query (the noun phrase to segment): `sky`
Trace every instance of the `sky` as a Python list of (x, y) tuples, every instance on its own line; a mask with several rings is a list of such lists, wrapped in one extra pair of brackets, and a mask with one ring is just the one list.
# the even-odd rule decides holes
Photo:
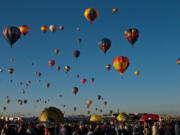
[[(78, 0), (74, 1), (58, 0), (33, 0), (29, 1), (19, 0), (8, 0), (0, 2), (0, 32), (2, 33), (5, 27), (27, 25), (30, 27), (30, 31), (26, 36), (22, 36), (20, 40), (16, 42), (12, 49), (1, 33), (0, 38), (0, 68), (4, 69), (4, 72), (0, 73), (0, 112), (3, 112), (2, 106), (8, 107), (4, 114), (15, 113), (27, 113), (38, 115), (44, 107), (55, 106), (63, 110), (68, 114), (86, 113), (87, 110), (85, 106), (88, 99), (93, 101), (92, 106), (88, 109), (95, 113), (94, 107), (103, 109), (103, 113), (107, 113), (111, 110), (115, 111), (136, 112), (163, 113), (180, 114), (179, 82), (180, 72), (180, 67), (176, 62), (180, 55), (179, 36), (180, 24), (179, 9), (180, 1), (178, 0), (171, 1), (165, 0), (153, 0), (149, 1), (139, 0), (134, 1), (114, 0), (109, 1), (101, 0)], [(125, 56), (129, 58), (130, 64), (122, 79), (117, 71), (112, 67), (111, 71), (106, 71), (105, 64), (112, 64), (113, 60), (116, 56)], [(124, 31), (129, 28), (137, 28), (139, 31), (139, 38), (132, 48), (124, 36)], [(99, 11), (99, 16), (92, 24), (84, 18), (84, 10), (90, 7), (95, 8)], [(110, 38), (112, 45), (106, 55), (101, 51), (97, 43), (103, 38)], [(43, 34), (40, 29), (42, 25), (50, 25), (52, 24), (58, 25), (58, 30), (53, 33), (49, 31)], [(19, 86), (19, 81), (26, 82), (31, 79), (31, 84), (24, 94), (22, 94), (23, 87)], [(48, 99), (52, 100), (48, 103), (36, 103), (37, 98)], [(28, 99), (27, 105), (18, 105), (17, 99)], [(96, 101), (96, 95), (101, 95), (107, 103), (105, 107), (102, 101)], [(81, 52), (80, 57), (75, 59), (72, 52), (77, 49)], [(80, 90), (75, 97), (72, 93), (72, 87), (77, 86)], [(54, 67), (50, 67), (47, 62), (51, 59), (55, 59), (56, 63)], [(37, 82), (38, 78), (34, 72), (42, 72), (41, 83)], [(67, 76), (64, 69), (65, 65), (69, 65), (71, 69)], [(15, 70), (12, 76), (7, 71), (11, 66)], [(81, 78), (87, 78), (87, 83), (83, 85), (80, 81)], [(134, 74), (135, 69), (141, 72), (137, 78)], [(9, 96), (11, 103), (6, 105), (6, 96)], [(119, 13), (115, 14), (111, 10), (116, 7)], [(52, 85), (48, 88), (44, 87), (48, 81)], [(53, 49), (59, 49), (60, 53), (56, 55)], [(77, 39), (82, 37), (82, 43), (78, 44)], [(64, 31), (59, 30), (60, 25), (64, 25)], [(61, 65), (61, 71), (56, 70), (57, 65)], [(94, 76), (95, 82), (91, 84), (90, 80)], [(77, 106), (77, 111), (73, 112), (73, 106)], [(14, 58), (14, 63), (10, 62), (9, 58)], [(80, 74), (80, 78), (76, 78), (76, 74)], [(66, 108), (62, 108), (61, 104), (65, 104)], [(62, 93), (62, 98), (57, 97)], [(34, 62), (34, 67), (30, 64)], [(79, 27), (80, 31), (75, 30)], [(9, 80), (13, 80), (12, 84)]]

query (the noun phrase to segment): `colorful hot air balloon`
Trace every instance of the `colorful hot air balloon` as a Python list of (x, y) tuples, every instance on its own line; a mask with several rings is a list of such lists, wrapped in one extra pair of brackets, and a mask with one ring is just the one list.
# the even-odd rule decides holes
[(49, 29), (51, 32), (55, 32), (57, 30), (57, 26), (55, 25), (51, 25), (50, 24)]
[(180, 59), (178, 59), (177, 61), (177, 65), (178, 63), (180, 66)]
[(139, 76), (139, 71), (136, 70), (134, 73), (136, 76)]
[(54, 51), (57, 55), (59, 53), (59, 49), (55, 49)]
[(30, 29), (27, 25), (23, 25), (19, 27), (20, 32), (24, 35), (27, 35), (25, 34), (29, 33)]
[(113, 13), (117, 13), (118, 9), (117, 11), (117, 8), (113, 8), (113, 11), (112, 9)]
[(114, 67), (120, 74), (121, 75), (126, 71), (129, 65), (129, 63), (130, 63), (128, 58), (123, 56), (119, 56), (115, 58), (113, 62), (113, 65)]
[(78, 88), (77, 87), (73, 87), (72, 89), (72, 93), (76, 95), (78, 91)]
[(41, 72), (36, 72), (36, 74), (39, 78), (42, 74)]
[(98, 16), (98, 11), (96, 9), (92, 8), (89, 8), (85, 10), (84, 15), (86, 19), (92, 23)]
[(49, 88), (50, 87), (50, 83), (46, 83), (46, 87)]
[(12, 49), (13, 44), (20, 39), (21, 35), (21, 33), (19, 29), (19, 28), (12, 26), (8, 27), (6, 27), (3, 32), (4, 37), (9, 43)]
[(132, 47), (133, 47), (134, 42), (135, 43), (139, 36), (139, 31), (137, 29), (133, 28), (126, 30), (125, 33), (125, 38), (128, 40)]
[(25, 94), (25, 90), (22, 90), (22, 94)]
[(92, 100), (88, 100), (87, 103), (89, 105), (93, 104), (92, 103)]
[(75, 50), (73, 53), (74, 57), (77, 58), (80, 56), (80, 51), (79, 50)]
[(98, 45), (100, 48), (104, 53), (105, 55), (106, 53), (109, 49), (111, 46), (111, 41), (109, 39), (105, 38), (104, 38), (98, 42)]
[(10, 99), (7, 99), (6, 102), (8, 105), (10, 103)]
[(70, 66), (65, 66), (65, 70), (68, 72), (70, 70)]
[(111, 64), (107, 64), (106, 67), (107, 70), (109, 71), (111, 68)]
[(82, 39), (80, 37), (77, 41), (79, 42), (77, 43), (81, 43), (82, 41)]
[(57, 66), (57, 67), (58, 72), (61, 68), (60, 66)]
[(55, 63), (55, 60), (49, 60), (48, 64), (49, 62), (49, 66), (53, 67)]
[(41, 31), (45, 33), (46, 32), (48, 31), (48, 27), (46, 26), (41, 26)]
[(15, 69), (12, 68), (8, 69), (8, 72), (11, 74), (15, 73), (14, 72), (14, 70)]
[(92, 113), (88, 110), (87, 113), (88, 114)]
[(61, 25), (59, 28), (61, 29), (59, 30), (64, 30), (64, 26)]
[(85, 84), (87, 80), (84, 78), (80, 80), (83, 84)]

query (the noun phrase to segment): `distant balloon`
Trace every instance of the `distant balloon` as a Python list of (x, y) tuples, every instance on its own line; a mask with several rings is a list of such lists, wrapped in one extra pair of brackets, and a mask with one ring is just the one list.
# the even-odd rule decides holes
[(3, 108), (4, 111), (7, 109), (5, 105)]
[(107, 101), (104, 101), (104, 105), (107, 105)]
[(61, 29), (59, 30), (64, 30), (64, 26), (61, 25), (59, 28)]
[(25, 94), (25, 90), (22, 90), (22, 94)]
[(77, 43), (81, 43), (82, 41), (82, 39), (80, 37), (77, 41), (79, 42)]
[(92, 103), (92, 100), (88, 100), (87, 103), (89, 105), (93, 104)]
[(53, 67), (55, 63), (55, 60), (49, 60), (48, 64), (49, 62), (49, 66)]
[(10, 58), (10, 62), (14, 62), (14, 58)]
[(14, 72), (14, 70), (15, 69), (12, 68), (8, 69), (8, 72), (11, 74), (15, 73)]
[(119, 56), (115, 58), (113, 62), (113, 65), (114, 67), (120, 74), (121, 75), (126, 71), (129, 66), (129, 59), (127, 57), (121, 56)]
[(78, 88), (77, 87), (73, 87), (72, 89), (72, 93), (76, 95), (78, 92)]
[(112, 9), (113, 13), (117, 13), (118, 9), (117, 11), (117, 8), (113, 8), (113, 11)]
[(51, 32), (55, 32), (57, 30), (57, 26), (55, 25), (51, 25), (50, 24), (49, 29)]
[(50, 83), (46, 83), (46, 87), (49, 88), (50, 87)]
[(19, 28), (12, 26), (8, 27), (6, 27), (3, 32), (4, 37), (9, 43), (12, 49), (13, 44), (20, 39), (21, 35), (21, 33), (19, 29)]
[(111, 64), (107, 64), (106, 67), (107, 70), (109, 71), (111, 68)]
[(79, 26), (78, 28), (76, 28), (77, 31), (81, 31), (80, 30)]
[(92, 113), (88, 110), (87, 113), (88, 114)]
[(19, 82), (19, 85), (22, 86), (23, 84), (23, 82)]
[(8, 105), (10, 103), (10, 99), (7, 99), (6, 102)]
[(75, 58), (78, 58), (80, 55), (80, 51), (79, 50), (75, 50), (74, 53), (73, 53)]
[(101, 98), (100, 94), (99, 96), (98, 94), (97, 99), (100, 100)]
[(30, 29), (27, 25), (23, 25), (19, 27), (20, 31), (23, 35), (25, 35), (29, 33)]
[(48, 27), (46, 26), (41, 26), (41, 31), (45, 33), (46, 32), (48, 31)]
[(85, 84), (87, 80), (84, 78), (80, 80), (82, 81), (81, 82), (84, 84)]
[(98, 11), (96, 9), (92, 8), (89, 8), (85, 10), (84, 15), (86, 19), (92, 23), (98, 16)]
[(39, 78), (42, 74), (41, 72), (36, 72), (36, 74)]
[(27, 100), (24, 100), (24, 103), (27, 104)]
[(180, 66), (180, 59), (178, 59), (177, 61), (177, 65), (178, 63)]
[(125, 37), (131, 45), (133, 48), (134, 43), (135, 43), (139, 36), (139, 31), (137, 29), (133, 28), (126, 30), (125, 33)]
[(86, 108), (89, 108), (90, 106), (90, 104), (86, 104)]
[(136, 70), (134, 73), (136, 76), (139, 76), (139, 71)]
[(104, 53), (105, 55), (106, 53), (109, 49), (111, 46), (111, 41), (109, 39), (105, 38), (104, 38), (98, 42), (98, 45), (100, 48)]
[(65, 70), (68, 72), (70, 70), (70, 66), (65, 66)]
[(59, 53), (59, 49), (55, 49), (54, 51), (57, 55)]
[(92, 84), (95, 80), (94, 78), (91, 78), (91, 79)]
[(74, 107), (73, 110), (76, 111), (76, 107)]
[(78, 74), (75, 76), (78, 78), (81, 76)]
[(0, 72), (3, 72), (3, 69), (0, 69)]
[(57, 67), (58, 72), (61, 68), (60, 66), (57, 66)]

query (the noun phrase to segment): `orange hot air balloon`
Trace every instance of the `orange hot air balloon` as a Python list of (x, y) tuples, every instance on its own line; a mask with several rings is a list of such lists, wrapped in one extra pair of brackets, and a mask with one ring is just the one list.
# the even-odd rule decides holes
[(107, 101), (104, 101), (104, 105), (107, 105)]
[(178, 59), (177, 62), (180, 66), (180, 59)]
[(60, 66), (57, 66), (57, 67), (58, 72), (61, 68)]
[(55, 60), (49, 60), (48, 64), (49, 62), (49, 66), (53, 67), (55, 63)]
[(87, 103), (89, 105), (93, 104), (92, 103), (92, 100), (88, 100)]
[(24, 35), (27, 35), (25, 34), (29, 33), (30, 29), (27, 25), (23, 25), (19, 27), (20, 32)]
[(129, 59), (127, 57), (123, 56), (119, 56), (115, 58), (113, 62), (113, 65), (116, 70), (121, 74), (119, 75), (123, 75), (123, 74), (127, 69), (129, 65)]
[(50, 83), (46, 83), (46, 86), (47, 88), (50, 87)]
[(59, 53), (59, 49), (55, 49), (54, 51), (57, 55)]
[(136, 70), (134, 73), (136, 76), (139, 76), (139, 71)]
[(59, 28), (61, 29), (59, 30), (64, 30), (64, 26), (61, 25)]
[(48, 31), (48, 27), (46, 26), (41, 26), (41, 31), (45, 33), (46, 32)]
[(7, 99), (6, 102), (8, 105), (10, 103), (10, 99)]
[(113, 8), (113, 11), (112, 9), (113, 13), (117, 13), (118, 9), (117, 11), (117, 8)]

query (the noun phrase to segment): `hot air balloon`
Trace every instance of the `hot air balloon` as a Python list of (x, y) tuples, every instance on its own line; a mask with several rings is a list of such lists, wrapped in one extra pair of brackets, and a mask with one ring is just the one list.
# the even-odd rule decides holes
[(87, 103), (89, 105), (93, 104), (92, 103), (92, 100), (88, 100)]
[(22, 94), (25, 94), (25, 90), (22, 90)]
[(104, 101), (104, 105), (107, 105), (107, 101)]
[(5, 105), (3, 108), (4, 111), (7, 109)]
[(46, 86), (47, 88), (50, 87), (50, 83), (46, 83)]
[(76, 95), (78, 91), (78, 88), (77, 87), (73, 87), (72, 89), (72, 93)]
[(84, 78), (80, 80), (83, 84), (85, 84), (87, 80)]
[(61, 68), (60, 66), (57, 66), (57, 67), (58, 72)]
[(27, 100), (24, 100), (24, 103), (27, 104)]
[(14, 62), (14, 58), (10, 58), (10, 62)]
[(34, 66), (34, 62), (32, 62), (32, 66)]
[(125, 38), (128, 40), (132, 47), (133, 47), (134, 42), (135, 43), (139, 36), (139, 31), (137, 29), (133, 28), (126, 30), (125, 33)]
[(119, 56), (115, 58), (113, 62), (113, 65), (116, 70), (121, 74), (119, 75), (123, 75), (123, 74), (127, 69), (129, 65), (129, 59), (127, 57), (121, 56)]
[(48, 61), (49, 65), (49, 66), (53, 67), (55, 63), (55, 60), (50, 60)]
[(80, 55), (80, 51), (79, 50), (75, 50), (74, 53), (73, 53), (75, 58), (78, 58)]
[(3, 69), (0, 69), (0, 72), (3, 72)]
[(23, 82), (19, 82), (19, 85), (22, 86), (23, 84)]
[(39, 78), (42, 74), (41, 72), (36, 72), (36, 74)]
[(22, 105), (23, 103), (23, 101), (22, 100), (18, 100), (19, 104)]
[(107, 64), (106, 67), (107, 70), (109, 71), (111, 68), (111, 64)]
[(49, 29), (51, 32), (55, 32), (57, 30), (57, 26), (55, 25), (51, 25), (50, 24)]
[(86, 19), (92, 23), (98, 16), (98, 11), (96, 9), (92, 8), (89, 8), (85, 10), (84, 15)]
[(6, 102), (8, 105), (10, 103), (10, 99), (7, 99)]
[(8, 71), (10, 74), (13, 74), (14, 70), (13, 68), (9, 68)]
[(61, 25), (59, 28), (61, 29), (59, 30), (64, 30), (64, 26)]
[(60, 93), (59, 95), (60, 99), (62, 96)]
[(79, 26), (78, 28), (76, 28), (77, 31), (81, 31), (80, 30)]
[(74, 107), (73, 110), (76, 111), (76, 107)]
[(95, 108), (95, 111), (98, 111), (98, 108)]
[(82, 41), (82, 39), (80, 37), (77, 41), (79, 42), (77, 43), (81, 43)]
[(70, 66), (65, 66), (65, 70), (68, 72), (70, 70)]
[(89, 108), (90, 106), (90, 104), (86, 104), (86, 108)]
[(12, 26), (8, 27), (6, 27), (3, 32), (4, 37), (9, 43), (12, 49), (13, 44), (20, 39), (21, 35), (21, 33), (19, 29), (19, 28)]
[(101, 98), (100, 94), (99, 96), (98, 94), (97, 99), (100, 100)]
[(178, 59), (177, 61), (177, 65), (178, 63), (180, 66), (180, 59)]
[(108, 112), (111, 114), (114, 112), (111, 110)]
[(59, 53), (59, 49), (55, 49), (54, 51), (57, 55)]
[(48, 31), (48, 27), (46, 26), (41, 26), (41, 31), (45, 33), (46, 32)]
[(100, 48), (104, 53), (105, 55), (106, 53), (109, 49), (111, 46), (111, 41), (109, 39), (105, 38), (104, 38), (98, 42), (98, 45)]
[(78, 78), (81, 76), (78, 74), (75, 76)]
[(135, 71), (134, 74), (137, 76), (139, 76), (139, 71)]
[(29, 80), (26, 82), (29, 84), (31, 84), (31, 81)]
[(92, 84), (95, 80), (94, 78), (91, 78), (91, 79)]
[(19, 27), (20, 32), (24, 35), (27, 35), (25, 34), (29, 33), (30, 29), (27, 25), (23, 25)]
[(88, 114), (92, 113), (88, 110), (87, 113)]
[(118, 9), (117, 11), (117, 8), (113, 8), (113, 11), (112, 9), (113, 13), (117, 13)]

